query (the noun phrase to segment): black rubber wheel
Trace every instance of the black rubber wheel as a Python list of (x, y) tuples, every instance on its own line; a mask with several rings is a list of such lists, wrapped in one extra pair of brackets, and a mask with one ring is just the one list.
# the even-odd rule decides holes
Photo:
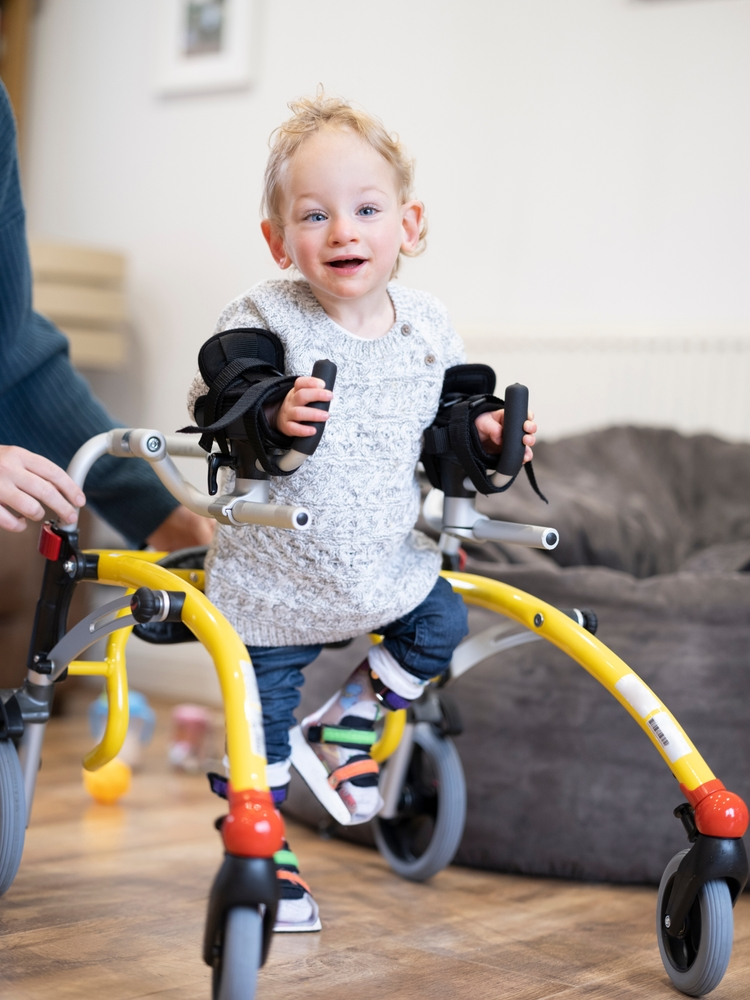
[(374, 833), (379, 851), (397, 874), (414, 881), (424, 881), (450, 864), (459, 846), (463, 833), (466, 814), (466, 784), (460, 759), (452, 741), (441, 736), (430, 723), (418, 723), (415, 728), (413, 750), (399, 802), (397, 815), (391, 819), (375, 818)]
[(676, 872), (682, 859), (689, 851), (685, 850), (675, 855), (666, 867), (660, 884), (657, 905), (657, 935), (662, 962), (674, 986), (687, 995), (698, 997), (709, 993), (720, 983), (726, 971), (731, 954), (733, 941), (733, 917), (731, 897), (727, 883), (722, 880), (710, 881), (703, 886), (688, 914), (686, 935), (681, 940), (668, 936), (664, 923), (668, 908), (669, 897)]
[(263, 921), (257, 909), (246, 907), (237, 907), (230, 910), (226, 917), (221, 953), (215, 960), (213, 968), (212, 987), (212, 1000), (254, 1000), (256, 993), (257, 973), (261, 963), (262, 949)]
[(4, 894), (11, 886), (18, 870), (23, 851), (26, 821), (25, 799), (22, 773), (16, 749), (11, 740), (0, 740), (0, 895)]

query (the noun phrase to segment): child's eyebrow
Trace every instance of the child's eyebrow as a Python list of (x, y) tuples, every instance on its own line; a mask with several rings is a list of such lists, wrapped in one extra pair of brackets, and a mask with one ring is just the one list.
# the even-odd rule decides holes
[[(376, 186), (367, 185), (357, 190), (357, 195), (362, 196), (370, 194), (375, 194), (384, 197), (388, 197), (388, 193)], [(322, 197), (318, 194), (310, 192), (304, 192), (294, 196), (294, 202), (299, 202), (305, 200), (320, 202), (327, 200), (325, 197)]]

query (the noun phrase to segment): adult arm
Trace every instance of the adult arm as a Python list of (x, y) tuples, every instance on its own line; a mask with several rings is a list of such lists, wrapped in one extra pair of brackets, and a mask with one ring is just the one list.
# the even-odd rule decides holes
[[(94, 435), (118, 426), (91, 392), (87, 384), (72, 367), (66, 353), (61, 352), (55, 355), (0, 396), (0, 444), (17, 445), (39, 454), (61, 467), (65, 468), (80, 445)], [(177, 516), (178, 502), (164, 488), (148, 465), (140, 459), (121, 459), (105, 456), (94, 465), (84, 486), (87, 501), (94, 510), (132, 543), (138, 546), (147, 540), (172, 516), (168, 531), (184, 528), (183, 544), (203, 544), (210, 538), (210, 523), (186, 512)], [(41, 317), (33, 316), (34, 327), (48, 322)]]
[[(25, 217), (19, 179), (15, 124), (7, 92), (0, 82), (0, 444), (13, 445), (35, 452), (64, 469), (79, 446), (88, 438), (117, 425), (70, 364), (67, 340), (51, 323), (32, 311), (30, 270), (25, 231)], [(104, 458), (94, 467), (85, 487), (92, 508), (135, 545), (148, 540), (158, 548), (166, 541), (172, 547), (205, 543), (211, 536), (211, 524), (179, 506), (144, 461)], [(37, 463), (34, 471), (17, 467), (30, 461), (15, 454), (9, 489), (17, 503), (25, 504), (15, 492), (20, 480), (30, 488), (24, 495), (30, 502), (30, 516), (46, 487), (27, 478), (27, 473), (38, 477), (42, 467)], [(57, 490), (58, 472), (43, 480)], [(53, 510), (58, 499), (47, 491)], [(22, 530), (23, 523), (16, 519), (16, 530)]]

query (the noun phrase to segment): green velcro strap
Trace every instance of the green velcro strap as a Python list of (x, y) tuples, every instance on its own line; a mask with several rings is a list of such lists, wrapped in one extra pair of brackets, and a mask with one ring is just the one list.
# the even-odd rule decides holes
[(273, 856), (273, 861), (279, 865), (290, 865), (299, 868), (298, 860), (294, 852), (286, 849), (283, 849), (276, 852)]
[(323, 726), (321, 734), (321, 743), (351, 743), (364, 746), (370, 746), (374, 744), (377, 738), (375, 732), (368, 730), (362, 730), (345, 728), (333, 726)]

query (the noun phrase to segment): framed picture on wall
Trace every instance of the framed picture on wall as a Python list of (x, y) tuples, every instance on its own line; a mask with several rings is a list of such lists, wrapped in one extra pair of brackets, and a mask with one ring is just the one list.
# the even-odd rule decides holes
[(191, 94), (244, 88), (251, 84), (253, 72), (254, 0), (159, 0), (158, 50), (156, 72), (156, 92), (163, 95)]

